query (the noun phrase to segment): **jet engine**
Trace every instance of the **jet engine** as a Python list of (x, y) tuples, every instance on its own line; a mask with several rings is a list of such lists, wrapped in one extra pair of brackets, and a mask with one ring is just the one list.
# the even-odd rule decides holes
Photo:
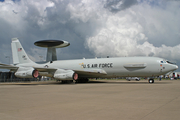
[(39, 72), (36, 70), (32, 68), (22, 68), (20, 67), (17, 71), (16, 73), (15, 71), (15, 76), (21, 78), (37, 78), (39, 76)]
[(74, 70), (69, 70), (57, 69), (56, 72), (55, 72), (53, 77), (56, 79), (63, 80), (77, 80), (78, 78), (78, 74), (73, 71)]

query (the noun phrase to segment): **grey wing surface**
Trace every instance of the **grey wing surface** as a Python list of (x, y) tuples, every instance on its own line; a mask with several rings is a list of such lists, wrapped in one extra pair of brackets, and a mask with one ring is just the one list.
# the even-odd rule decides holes
[(83, 70), (74, 70), (79, 76), (80, 77), (100, 77), (106, 75), (107, 75), (106, 71), (105, 71), (101, 69), (87, 69), (89, 70), (85, 69)]
[[(74, 72), (78, 74), (79, 77), (99, 77), (105, 75), (107, 75), (106, 71), (105, 71), (101, 69), (84, 69), (82, 70), (73, 70)], [(47, 76), (51, 76), (51, 78), (56, 71), (57, 70), (59, 69), (57, 68), (47, 68), (35, 67), (33, 68), (39, 71), (41, 75), (46, 74)], [(64, 69), (62, 70), (66, 70), (68, 69)]]

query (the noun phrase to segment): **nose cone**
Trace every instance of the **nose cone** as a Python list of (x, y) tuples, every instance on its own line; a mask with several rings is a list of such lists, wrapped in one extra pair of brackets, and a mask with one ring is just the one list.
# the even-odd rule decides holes
[(178, 69), (178, 66), (176, 64), (176, 69)]
[(173, 65), (172, 67), (173, 71), (177, 70), (178, 68), (178, 66), (177, 65)]
[(174, 71), (178, 69), (178, 66), (173, 64), (167, 64), (167, 65), (164, 70), (164, 73), (166, 71), (167, 72)]

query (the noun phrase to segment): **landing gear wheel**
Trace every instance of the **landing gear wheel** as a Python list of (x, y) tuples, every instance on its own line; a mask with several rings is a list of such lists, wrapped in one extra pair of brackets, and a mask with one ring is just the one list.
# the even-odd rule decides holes
[(87, 78), (83, 78), (76, 80), (76, 83), (86, 83), (90, 80)]
[(73, 80), (62, 80), (62, 82), (60, 83), (64, 84), (68, 84), (73, 83)]
[(149, 79), (149, 83), (154, 83), (154, 79)]

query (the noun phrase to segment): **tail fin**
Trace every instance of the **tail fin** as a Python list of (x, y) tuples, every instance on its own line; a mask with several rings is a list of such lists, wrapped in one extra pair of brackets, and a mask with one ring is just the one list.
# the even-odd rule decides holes
[(21, 44), (17, 38), (12, 38), (12, 41), (11, 46), (12, 50), (13, 64), (28, 63), (32, 63), (33, 61), (29, 59), (29, 58), (26, 53)]

